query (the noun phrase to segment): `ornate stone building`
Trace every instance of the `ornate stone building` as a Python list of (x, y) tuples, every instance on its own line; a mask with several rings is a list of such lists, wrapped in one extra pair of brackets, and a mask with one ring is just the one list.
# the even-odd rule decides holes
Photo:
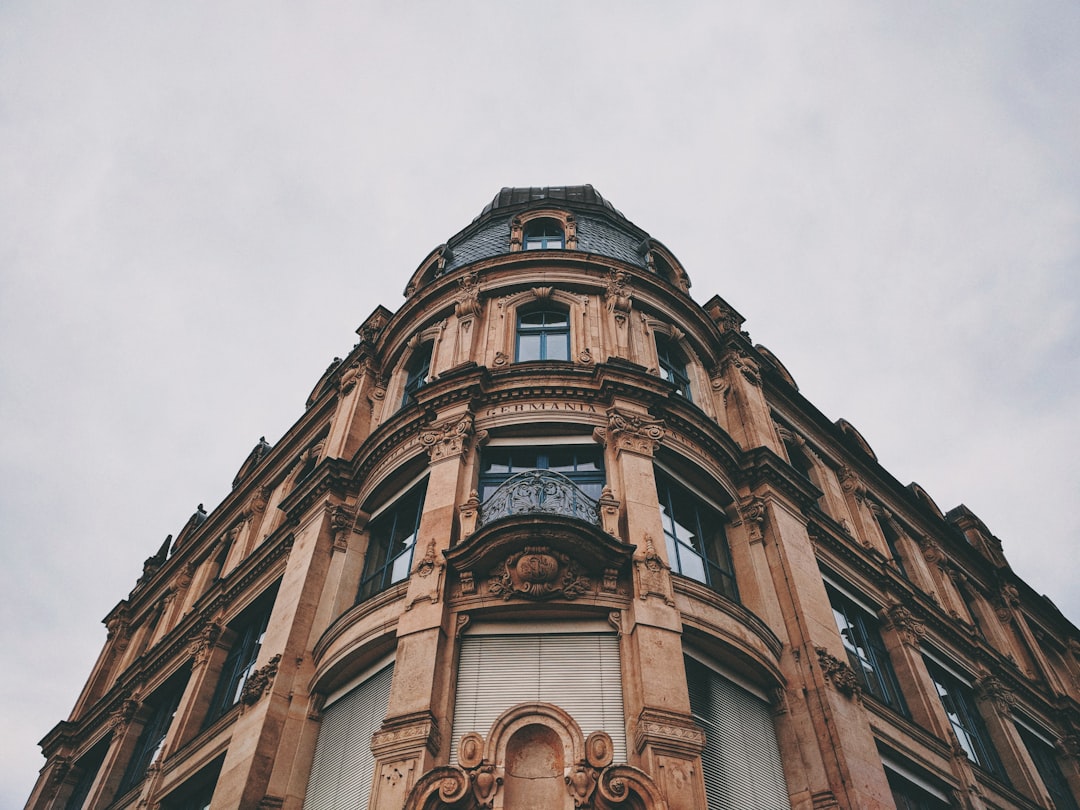
[(503, 189), (470, 225), (430, 253), (409, 280), (398, 312), (379, 307), (361, 325), (356, 346), (320, 378), (299, 421), (274, 445), (261, 441), (242, 464), (229, 494), (209, 514), (201, 510), (148, 561), (132, 592), (105, 618), (108, 640), (71, 714), (41, 741), (46, 761), (28, 808), (214, 808), (357, 809), (513, 808), (696, 810), (700, 808), (1076, 808), (1080, 788), (1080, 633), (1011, 570), (996, 537), (963, 505), (944, 514), (920, 486), (895, 481), (851, 423), (830, 420), (807, 401), (777, 357), (751, 342), (738, 312), (717, 296), (700, 305), (690, 297), (688, 275), (670, 251), (585, 187)]

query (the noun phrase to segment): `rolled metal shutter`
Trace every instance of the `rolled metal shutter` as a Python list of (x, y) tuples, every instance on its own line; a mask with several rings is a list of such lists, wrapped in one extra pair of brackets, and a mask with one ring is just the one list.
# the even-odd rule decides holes
[(373, 781), (375, 760), (370, 747), (373, 734), (379, 729), (387, 711), (393, 668), (392, 663), (369, 678), (324, 709), (303, 810), (337, 810), (341, 808), (367, 808)]
[(467, 635), (462, 637), (450, 756), (451, 762), (457, 762), (457, 745), (464, 734), (475, 731), (486, 737), (494, 721), (507, 709), (520, 703), (541, 702), (554, 704), (569, 713), (577, 722), (586, 736), (595, 730), (603, 730), (612, 737), (614, 760), (626, 762), (626, 739), (618, 640), (614, 634), (583, 633), (579, 634)]
[(686, 658), (686, 665), (691, 707), (694, 717), (705, 728), (706, 744), (702, 756), (702, 767), (709, 810), (791, 810), (790, 802), (770, 710), (768, 704), (696, 660)]

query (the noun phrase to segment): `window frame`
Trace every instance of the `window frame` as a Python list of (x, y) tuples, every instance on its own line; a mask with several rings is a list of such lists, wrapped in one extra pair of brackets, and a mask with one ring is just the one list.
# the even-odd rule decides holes
[(151, 711), (143, 725), (118, 787), (118, 796), (132, 789), (144, 779), (149, 768), (160, 757), (190, 677), (190, 671), (182, 670), (174, 674), (153, 692), (146, 702), (151, 705)]
[(415, 399), (416, 392), (426, 385), (430, 376), (434, 350), (434, 341), (425, 341), (415, 348), (404, 367), (405, 377), (400, 408), (404, 408), (411, 404)]
[[(482, 504), (505, 480), (518, 473), (534, 470), (550, 470), (552, 451), (573, 452), (573, 466), (577, 468), (591, 460), (586, 457), (595, 453), (596, 470), (560, 469), (555, 470), (570, 480), (592, 499), (597, 500), (607, 482), (603, 449), (594, 443), (576, 442), (556, 442), (540, 444), (523, 442), (491, 442), (481, 449), (478, 467), (477, 491)], [(510, 454), (506, 472), (484, 472), (485, 464), (496, 451)], [(515, 465), (514, 460), (515, 451), (522, 458), (537, 461), (537, 466)]]
[(1017, 719), (1016, 728), (1042, 782), (1057, 810), (1080, 810), (1080, 806), (1068, 783), (1067, 778), (1061, 768), (1054, 746), (1040, 734), (1036, 733), (1028, 724)]
[[(567, 238), (565, 225), (557, 218), (548, 216), (532, 217), (522, 224), (521, 251), (544, 250), (566, 250)], [(539, 228), (543, 230), (537, 235), (535, 232)], [(559, 244), (549, 244), (549, 241), (554, 242)], [(549, 233), (549, 228), (554, 233)]]
[[(837, 588), (826, 581), (826, 588), (834, 618), (848, 657), (848, 662), (858, 679), (862, 689), (877, 700), (905, 717), (911, 717), (888, 652), (880, 635), (880, 623), (876, 615), (868, 611)], [(849, 634), (841, 624), (841, 616), (849, 629)]]
[[(519, 307), (516, 314), (514, 340), (514, 362), (569, 362), (571, 358), (571, 343), (570, 312), (569, 307), (559, 305), (552, 302), (544, 302), (538, 305)], [(537, 350), (537, 357), (522, 357), (522, 337), (539, 336), (539, 344)], [(557, 339), (565, 349), (565, 357), (553, 357), (548, 344)], [(525, 323), (525, 319), (537, 315), (542, 316), (543, 320), (540, 324)], [(556, 315), (562, 319), (561, 323), (546, 323), (547, 315)]]
[(972, 763), (998, 779), (1006, 780), (1005, 770), (991, 739), (984, 720), (978, 709), (973, 688), (944, 666), (924, 654), (924, 661), (929, 675), (954, 735)]
[[(724, 527), (727, 521), (722, 509), (714, 506), (661, 467), (654, 465), (658, 501), (668, 555), (668, 562), (673, 572), (699, 582), (735, 602), (739, 602), (738, 590), (730, 548)], [(672, 498), (672, 487), (679, 489), (679, 494), (694, 505), (693, 522), (697, 528), (684, 526), (675, 515), (675, 504)], [(699, 550), (692, 545), (680, 539), (676, 526), (692, 531), (694, 536), (705, 539), (708, 535), (704, 528), (712, 526), (716, 531), (709, 541), (702, 540), (703, 549)], [(703, 578), (684, 571), (685, 566), (680, 551), (682, 547), (701, 562)], [(715, 521), (702, 521), (702, 511), (715, 515)], [(666, 498), (661, 489), (662, 482), (667, 484)]]
[(276, 584), (235, 618), (229, 625), (235, 637), (222, 664), (203, 727), (208, 726), (232, 710), (238, 703), (248, 680), (254, 672), (271, 616), (277, 593)]
[(660, 377), (674, 386), (677, 394), (693, 404), (690, 375), (688, 370), (689, 364), (684, 351), (678, 346), (678, 342), (668, 335), (655, 333), (655, 346), (657, 354), (658, 368)]
[[(363, 602), (386, 590), (393, 585), (409, 578), (423, 514), (428, 479), (425, 474), (419, 481), (414, 482), (372, 516), (365, 529), (368, 539), (363, 568), (357, 591), (356, 604)], [(400, 520), (412, 521), (410, 535), (397, 536)], [(391, 556), (394, 544), (405, 541), (404, 547)], [(380, 551), (379, 557), (373, 556), (372, 551)], [(405, 567), (402, 574), (399, 567), (402, 563)], [(407, 523), (401, 527), (409, 528)]]

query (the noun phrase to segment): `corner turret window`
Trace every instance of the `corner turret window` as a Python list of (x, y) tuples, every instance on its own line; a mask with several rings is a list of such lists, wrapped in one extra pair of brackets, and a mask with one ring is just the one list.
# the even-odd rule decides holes
[(428, 342), (418, 347), (413, 353), (406, 366), (406, 377), (403, 395), (400, 407), (404, 408), (413, 402), (417, 391), (426, 384), (429, 377), (433, 350), (433, 343)]
[(517, 324), (516, 361), (520, 362), (540, 360), (567, 361), (570, 357), (570, 328), (568, 311), (552, 309), (530, 309), (519, 314)]
[(414, 549), (423, 508), (426, 485), (426, 480), (418, 485), (372, 519), (368, 527), (369, 539), (363, 574), (358, 594), (357, 602), (365, 600), (409, 576)]
[(656, 477), (658, 495), (669, 563), (674, 572), (703, 583), (732, 600), (737, 600), (738, 596), (721, 514), (707, 505), (671, 478), (657, 470)]
[(658, 334), (656, 344), (660, 375), (664, 379), (676, 386), (676, 393), (692, 402), (689, 376), (687, 372), (687, 364), (681, 352), (670, 338)]
[(565, 242), (564, 232), (561, 223), (554, 219), (546, 218), (530, 220), (524, 227), (523, 240), (523, 249), (527, 251), (532, 250), (560, 250), (564, 248)]

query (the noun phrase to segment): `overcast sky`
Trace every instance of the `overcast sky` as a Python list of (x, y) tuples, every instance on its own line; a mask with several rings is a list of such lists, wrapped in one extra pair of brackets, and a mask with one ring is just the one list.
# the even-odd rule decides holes
[(100, 619), (129, 592), (149, 555), (202, 503), (216, 506), (260, 434), (275, 442), (301, 414), (309, 392), (332, 358), (351, 350), (355, 328), (378, 303), (396, 310), (409, 275), (430, 250), (471, 221), (502, 186), (591, 183), (625, 215), (670, 247), (687, 268), (699, 303), (718, 292), (745, 316), (752, 339), (771, 348), (827, 417), (851, 420), (900, 482), (920, 482), (944, 510), (965, 502), (1000, 538), (1015, 570), (1075, 621), (1080, 463), (1080, 5), (1074, 2), (558, 3), (64, 3), (6, 0), (0, 7), (0, 605), (0, 712), (0, 807), (22, 806), (44, 761), (35, 743), (68, 713), (105, 638)]

